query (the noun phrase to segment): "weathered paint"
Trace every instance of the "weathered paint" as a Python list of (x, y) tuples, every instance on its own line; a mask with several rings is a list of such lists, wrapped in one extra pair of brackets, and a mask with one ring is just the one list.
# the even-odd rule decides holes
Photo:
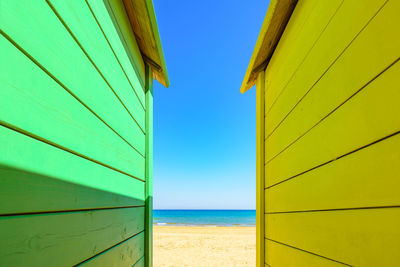
[(145, 266), (143, 259), (144, 259), (143, 242), (145, 242), (145, 237), (143, 232), (139, 232), (124, 242), (115, 246), (110, 249), (108, 253), (103, 253), (77, 266), (87, 267), (96, 266), (119, 267), (136, 267), (140, 266), (141, 261), (142, 262), (141, 266)]
[[(2, 54), (0, 65), (0, 214), (0, 266), (70, 266), (77, 265), (100, 266), (152, 266), (152, 145), (153, 95), (152, 86), (153, 76), (168, 84), (164, 59), (161, 50), (152, 4), (146, 3), (146, 9), (133, 11), (143, 24), (132, 26), (125, 8), (129, 1), (115, 0), (93, 1), (65, 1), (57, 0), (35, 1), (17, 1), (7, 0), (0, 2), (0, 47)], [(149, 43), (136, 44), (136, 34), (147, 35), (146, 40), (157, 44), (146, 50), (152, 53), (150, 58), (143, 54), (143, 47)], [(157, 61), (161, 65), (156, 74), (147, 62)], [(147, 24), (151, 25), (152, 32), (140, 32)]]
[[(400, 74), (400, 33), (397, 26), (400, 22), (400, 2), (391, 0), (369, 0), (360, 5), (359, 1), (344, 1), (340, 0), (324, 1), (311, 0), (298, 2), (287, 23), (283, 18), (272, 23), (263, 22), (269, 27), (284, 29), (271, 57), (265, 62), (265, 69), (257, 69), (252, 63), (247, 73), (257, 73), (257, 97), (264, 90), (265, 116), (261, 118), (259, 109), (261, 100), (257, 98), (257, 146), (260, 133), (266, 136), (262, 143), (264, 154), (260, 155), (261, 148), (257, 147), (257, 162), (264, 160), (264, 194), (260, 194), (257, 187), (257, 210), (264, 204), (265, 222), (257, 221), (264, 229), (265, 244), (257, 244), (257, 256), (264, 254), (266, 260), (257, 264), (269, 266), (392, 266), (399, 262), (400, 232), (397, 224), (400, 219), (399, 170), (400, 152), (400, 94), (399, 90)], [(260, 61), (263, 48), (262, 40), (268, 39), (268, 30), (263, 27), (251, 63)], [(241, 89), (245, 90), (253, 85), (253, 79), (247, 74)], [(274, 1), (272, 7), (276, 7), (278, 1)], [(257, 168), (258, 175), (263, 172)], [(265, 127), (263, 132), (258, 128)]]

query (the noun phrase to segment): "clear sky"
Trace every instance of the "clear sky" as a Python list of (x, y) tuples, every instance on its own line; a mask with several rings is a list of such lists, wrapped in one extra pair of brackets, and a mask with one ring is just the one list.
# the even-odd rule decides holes
[(154, 85), (154, 209), (255, 209), (255, 136), (256, 132), (255, 109), (255, 88), (242, 95), (239, 90), (269, 3), (265, 0), (153, 0), (171, 85), (166, 89), (156, 81)]

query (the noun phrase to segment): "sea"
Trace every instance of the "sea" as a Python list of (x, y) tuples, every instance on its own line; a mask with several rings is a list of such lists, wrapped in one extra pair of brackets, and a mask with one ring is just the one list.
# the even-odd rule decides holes
[(211, 227), (226, 226), (256, 226), (256, 210), (153, 210), (153, 224), (160, 226), (207, 226)]

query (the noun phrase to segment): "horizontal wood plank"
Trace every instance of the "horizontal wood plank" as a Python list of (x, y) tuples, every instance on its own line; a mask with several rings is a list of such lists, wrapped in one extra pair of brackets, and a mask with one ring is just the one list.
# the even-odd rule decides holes
[(285, 267), (298, 267), (321, 266), (345, 266), (342, 264), (334, 261), (297, 249), (265, 239), (265, 254), (266, 256), (265, 261), (268, 266)]
[[(111, 3), (112, 10), (115, 5), (117, 13), (115, 15), (118, 17), (125, 13), (128, 15), (131, 27), (135, 34), (137, 42), (144, 59), (151, 67), (152, 77), (166, 87), (169, 87), (169, 80), (166, 67), (160, 39), (159, 37), (158, 28), (154, 11), (153, 3), (148, 1), (128, 1), (124, 0), (120, 1), (116, 0), (107, 0)], [(118, 8), (121, 2), (123, 2), (122, 10)]]
[(341, 6), (343, 1), (341, 0), (327, 1), (312, 0), (308, 1), (298, 1), (291, 17), (267, 67), (265, 91), (266, 102), (265, 109), (265, 113), (267, 113), (285, 86), (308, 55), (333, 17)]
[[(275, 130), (266, 141), (268, 161), (306, 132), (317, 123), (367, 84), (400, 57), (400, 37), (392, 32), (396, 32), (395, 25), (400, 25), (400, 18), (397, 11), (400, 10), (400, 1), (392, 1), (385, 5), (382, 9), (352, 43), (335, 63), (318, 82), (298, 104)], [(297, 90), (303, 90), (298, 87), (293, 87)]]
[[(258, 74), (263, 71), (270, 60), (273, 53), (281, 38), (297, 4), (297, 0), (274, 0), (268, 3), (268, 10), (263, 23), (246, 72), (240, 91), (244, 93), (256, 84)], [(258, 264), (257, 267), (263, 266)]]
[(381, 209), (355, 210), (341, 211), (329, 211), (296, 213), (274, 214), (266, 214), (266, 237), (273, 240), (295, 247), (354, 266), (391, 266), (395, 263), (400, 261), (400, 256), (398, 252), (400, 249), (400, 229), (398, 226), (400, 215), (400, 208), (383, 208)]
[(336, 209), (387, 206), (400, 206), (400, 180), (398, 179), (400, 171), (400, 134), (394, 136), (316, 169), (306, 173), (298, 177), (265, 190), (265, 202), (266, 212), (282, 212), (311, 210)]
[(0, 49), (5, 53), (0, 65), (0, 85), (2, 89), (0, 93), (0, 116), (2, 121), (35, 135), (106, 165), (143, 180), (145, 176), (145, 158), (131, 147), (66, 91), (6, 39), (0, 35)]
[[(119, 96), (124, 104), (140, 125), (144, 128), (144, 88), (140, 83), (136, 83), (134, 88), (133, 86), (121, 67), (113, 50), (108, 41), (107, 37), (103, 33), (91, 11), (85, 1), (74, 1), (70, 2), (59, 0), (48, 0), (48, 1), (75, 36), (80, 44), (87, 53), (99, 70)], [(139, 53), (137, 56), (142, 57)], [(131, 69), (135, 66), (131, 65)], [(140, 98), (138, 93), (140, 93)]]
[(22, 266), (26, 265), (35, 266), (71, 266), (77, 264), (134, 235), (144, 230), (144, 207), (139, 208), (128, 208), (108, 210), (99, 210), (80, 212), (74, 212), (51, 214), (0, 217), (0, 234), (2, 238), (2, 242), (0, 242), (0, 265), (5, 266)]
[[(134, 86), (138, 81), (143, 89), (145, 85), (145, 67), (143, 59), (133, 31), (132, 30), (128, 16), (125, 11), (124, 4), (120, 1), (106, 1), (86, 0), (86, 2), (96, 18), (107, 37), (129, 78), (133, 82)], [(141, 99), (145, 97), (145, 92), (137, 91), (140, 98)]]
[[(129, 197), (73, 183), (68, 182), (34, 173), (27, 172), (23, 170), (14, 169), (0, 166), (0, 215), (9, 214), (15, 214), (45, 212), (57, 211), (90, 209), (123, 207), (128, 206), (143, 206), (144, 202), (143, 195), (139, 194), (135, 197)], [(135, 181), (131, 181), (139, 190), (144, 188), (143, 182)]]
[(400, 74), (400, 62), (398, 62), (373, 81), (365, 88), (338, 109), (306, 134), (295, 143), (276, 157), (266, 165), (266, 171), (268, 179), (266, 179), (266, 186), (268, 187), (300, 174), (327, 162), (334, 160), (342, 156), (390, 135), (400, 130), (400, 107), (399, 103), (400, 95), (400, 91), (396, 82)]
[[(358, 1), (351, 0), (349, 1), (344, 1), (342, 5), (338, 10), (308, 55), (297, 68), (293, 76), (288, 83), (284, 84), (283, 88), (279, 88), (280, 93), (278, 99), (266, 99), (267, 102), (270, 101), (276, 102), (268, 112), (266, 116), (266, 137), (268, 137), (277, 126), (282, 119), (286, 116), (295, 105), (320, 78), (337, 60), (351, 43), (353, 39), (357, 36), (386, 2), (386, 0), (365, 0), (361, 6)], [(324, 9), (324, 6), (321, 2), (321, 8)], [(293, 42), (292, 46), (298, 45)], [(270, 79), (275, 79), (272, 75)], [(356, 11), (357, 16), (353, 15)]]
[(145, 136), (140, 128), (134, 121), (95, 67), (90, 61), (82, 49), (76, 42), (47, 3), (43, 1), (36, 2), (28, 1), (7, 1), (1, 1), (0, 14), (0, 23), (4, 34), (18, 46), (50, 75), (65, 87), (72, 94), (101, 118), (108, 125), (118, 133), (130, 144), (144, 155), (145, 147)]
[(23, 170), (27, 172), (40, 174), (44, 176), (55, 178), (69, 183), (76, 184), (128, 197), (134, 198), (144, 202), (144, 195), (145, 183), (116, 171), (92, 162), (60, 149), (4, 127), (0, 125), (0, 161), (3, 167), (7, 167), (15, 169)]
[(121, 267), (126, 267), (139, 266), (134, 264), (138, 262), (143, 258), (144, 254), (144, 234), (143, 232), (139, 234), (106, 251), (89, 260), (84, 262), (77, 266), (87, 267), (94, 266)]
[(138, 262), (137, 261), (135, 265), (132, 266), (135, 267), (145, 267), (145, 259), (143, 256)]

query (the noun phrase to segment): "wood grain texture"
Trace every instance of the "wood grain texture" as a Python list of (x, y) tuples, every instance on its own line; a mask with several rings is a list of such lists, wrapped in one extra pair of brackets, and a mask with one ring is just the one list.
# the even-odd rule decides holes
[(377, 78), (361, 91), (306, 134), (295, 143), (276, 157), (266, 165), (266, 172), (269, 176), (266, 182), (267, 187), (271, 186), (308, 170), (335, 159), (396, 132), (400, 130), (400, 117), (396, 114), (400, 114), (400, 106), (398, 102), (400, 98), (397, 81), (400, 74), (400, 63), (396, 63)]
[(400, 114), (398, 82), (400, 75), (399, 49), (400, 43), (398, 32), (400, 1), (381, 0), (355, 1), (305, 1), (299, 2), (266, 70), (265, 165), (265, 208), (266, 264), (273, 266), (320, 266), (339, 265), (362, 266), (394, 266), (399, 261), (400, 235), (397, 225), (400, 218), (399, 176)]
[[(141, 92), (145, 91), (140, 83), (135, 84), (134, 88), (129, 79), (124, 74), (118, 61), (106, 39), (89, 8), (86, 2), (82, 1), (76, 1), (70, 2), (58, 0), (48, 0), (48, 2), (56, 11), (71, 31), (92, 60), (101, 73), (118, 95), (124, 104), (140, 126), (145, 127), (145, 121), (144, 98), (142, 93), (140, 98), (136, 91)], [(141, 57), (141, 53), (132, 56), (137, 57)]]
[(99, 210), (80, 212), (75, 212), (18, 216), (0, 217), (0, 231), (2, 238), (2, 242), (0, 242), (0, 264), (3, 266), (22, 266), (26, 265), (39, 266), (71, 266), (77, 264), (118, 243), (144, 230), (144, 207), (140, 208), (128, 208), (108, 210)]
[[(5, 56), (0, 64), (0, 197), (0, 266), (73, 266), (77, 264), (97, 266), (152, 266), (152, 137), (153, 109), (152, 70), (148, 68), (145, 82), (143, 55), (138, 46), (122, 1), (69, 1), (47, 0), (38, 2), (5, 0), (0, 2), (0, 47)], [(156, 45), (147, 49), (156, 49), (161, 68), (153, 74), (167, 86), (169, 83), (151, 1), (140, 1), (147, 13), (141, 15), (149, 28)], [(145, 57), (147, 62), (152, 63), (151, 58)]]
[(292, 79), (294, 75), (311, 52), (336, 14), (343, 4), (343, 0), (326, 1), (311, 0), (307, 1), (299, 1), (287, 25), (283, 34), (267, 66), (268, 72), (266, 76), (266, 91), (265, 96), (266, 100), (265, 111), (267, 113), (288, 82)]
[(107, 1), (85, 0), (99, 24), (99, 26), (103, 31), (107, 38), (129, 79), (132, 85), (136, 88), (138, 82), (143, 90), (135, 90), (144, 105), (145, 91), (144, 93), (145, 79), (145, 71), (144, 62), (134, 34), (124, 7), (123, 2), (113, 0)]
[(257, 75), (259, 72), (264, 70), (283, 32), (297, 2), (297, 0), (274, 0), (269, 3), (268, 11), (265, 18), (258, 38), (248, 67), (240, 90), (243, 93), (256, 84)]
[(134, 32), (139, 46), (143, 54), (148, 58), (152, 59), (156, 64), (161, 65), (161, 61), (157, 50), (155, 49), (157, 44), (155, 39), (153, 35), (153, 31), (149, 22), (150, 20), (145, 1), (123, 1), (126, 11), (130, 20), (131, 26)]
[(285, 267), (302, 267), (325, 266), (329, 267), (332, 266), (346, 266), (342, 264), (329, 259), (327, 259), (317, 255), (281, 244), (265, 239), (265, 253), (266, 257), (265, 259), (268, 266)]
[(143, 267), (147, 266), (145, 264), (145, 259), (143, 256), (140, 260), (139, 258), (139, 262), (138, 260), (133, 266), (134, 267)]
[(271, 214), (266, 214), (266, 237), (313, 253), (345, 263), (352, 266), (392, 266), (400, 260), (398, 252), (400, 248), (400, 230), (398, 223), (400, 216), (400, 208), (385, 208), (379, 209), (336, 211), (307, 212), (301, 213)]
[[(301, 101), (297, 103), (288, 116), (279, 125), (272, 134), (266, 141), (268, 148), (268, 156), (267, 161), (275, 156), (281, 151), (305, 133), (331, 112), (360, 90), (396, 60), (400, 57), (400, 52), (398, 48), (400, 45), (400, 36), (392, 33), (395, 31), (394, 26), (400, 24), (400, 19), (397, 12), (400, 8), (399, 1), (393, 1), (384, 6), (381, 11), (377, 14), (340, 57)], [(299, 86), (294, 90), (301, 90)]]
[(266, 208), (266, 212), (282, 212), (312, 210), (358, 208), (363, 207), (396, 206), (400, 206), (400, 182), (398, 178), (400, 171), (400, 134), (394, 136), (323, 166), (293, 179), (273, 187), (266, 190), (266, 198), (265, 202)]
[(144, 253), (144, 233), (142, 232), (125, 241), (110, 249), (105, 251), (91, 259), (80, 264), (78, 266), (86, 267), (95, 266), (120, 267), (126, 267), (139, 266), (138, 262), (143, 259)]
[(264, 250), (265, 243), (264, 236), (264, 196), (264, 176), (265, 178), (264, 169), (264, 109), (265, 76), (265, 72), (260, 72), (258, 75), (256, 89), (256, 267), (262, 267), (265, 261)]
[[(358, 35), (369, 23), (380, 10), (387, 0), (369, 0), (360, 6), (358, 1), (350, 0), (352, 1), (344, 1), (336, 13), (311, 51), (298, 68), (296, 72), (290, 80), (283, 88), (279, 88), (280, 93), (277, 95), (278, 99), (268, 99), (268, 101), (276, 102), (267, 113), (266, 128), (266, 136), (267, 138), (280, 122), (300, 100), (326, 72), (330, 68), (334, 65), (348, 47)], [(354, 16), (354, 10), (357, 10), (357, 16)], [(353, 75), (360, 75), (358, 73)]]
[(0, 93), (0, 116), (3, 121), (13, 125), (35, 135), (53, 142), (60, 146), (71, 150), (143, 180), (145, 179), (145, 158), (133, 149), (65, 90), (2, 36), (0, 36), (0, 46), (5, 58), (0, 63), (0, 84), (2, 89)]
[[(129, 206), (144, 206), (145, 203), (142, 195), (129, 197), (72, 183), (67, 182), (35, 173), (32, 173), (21, 170), (0, 166), (0, 215), (9, 214), (35, 213), (42, 212), (90, 209), (109, 208)], [(143, 183), (132, 181), (132, 183), (137, 183), (137, 188), (144, 188)]]
[(130, 144), (144, 155), (145, 145), (145, 136), (139, 127), (135, 123), (121, 103), (82, 50), (46, 2), (12, 1), (1, 1), (0, 20), (2, 27), (2, 31), (18, 45), (39, 65), (50, 75), (65, 87), (71, 93), (95, 113)]
[(144, 201), (144, 183), (121, 173), (84, 159), (73, 154), (17, 132), (4, 127), (0, 125), (0, 140), (2, 145), (0, 147), (0, 161), (2, 166), (27, 171), (25, 172), (36, 173), (44, 176), (51, 177), (73, 184), (77, 184), (120, 195), (134, 198), (139, 200)]
[(169, 79), (166, 67), (160, 39), (152, 1), (145, 0), (137, 1), (123, 0), (126, 12), (127, 13), (138, 44), (143, 55), (144, 60), (152, 67), (153, 78), (158, 81), (166, 87), (169, 87)]

